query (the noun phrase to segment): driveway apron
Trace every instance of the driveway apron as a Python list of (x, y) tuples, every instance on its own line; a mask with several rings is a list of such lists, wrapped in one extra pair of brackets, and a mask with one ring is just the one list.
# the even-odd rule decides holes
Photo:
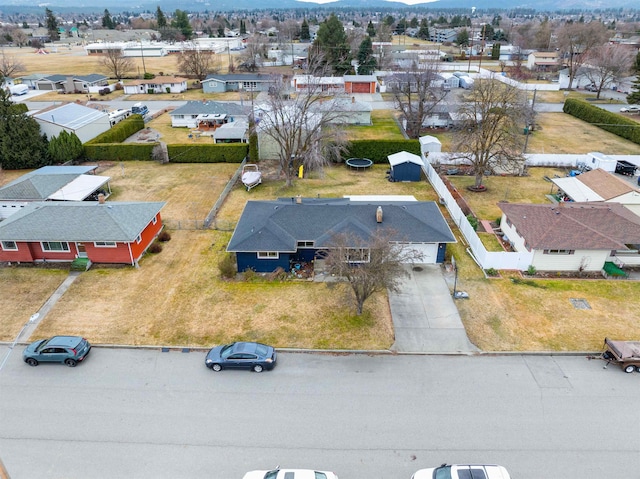
[(408, 276), (402, 280), (399, 293), (389, 292), (389, 300), (395, 332), (395, 340), (391, 350), (401, 352), (448, 353), (474, 353), (480, 351), (469, 340), (448, 286), (439, 265), (405, 265)]

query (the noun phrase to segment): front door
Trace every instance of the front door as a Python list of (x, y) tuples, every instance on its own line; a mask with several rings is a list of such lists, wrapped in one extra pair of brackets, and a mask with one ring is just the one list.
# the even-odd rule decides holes
[(84, 243), (76, 243), (78, 256), (80, 258), (87, 258), (87, 255)]

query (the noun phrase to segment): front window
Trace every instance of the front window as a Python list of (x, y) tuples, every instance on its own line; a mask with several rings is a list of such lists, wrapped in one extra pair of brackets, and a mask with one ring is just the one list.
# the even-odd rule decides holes
[(370, 262), (370, 250), (367, 248), (349, 248), (346, 252), (346, 262), (353, 263), (366, 263)]
[(116, 242), (110, 241), (98, 241), (93, 243), (95, 247), (112, 248), (116, 247)]
[(544, 250), (544, 254), (557, 255), (570, 255), (574, 254), (574, 250), (554, 249), (550, 249), (548, 250)]
[(260, 259), (278, 259), (279, 257), (279, 253), (277, 252), (258, 252), (257, 254), (257, 258)]
[(13, 241), (2, 241), (2, 249), (5, 251), (14, 251), (18, 250), (17, 243)]
[(297, 243), (297, 247), (300, 248), (313, 248), (314, 246), (314, 241), (298, 241)]
[(41, 242), (43, 251), (54, 252), (69, 252), (70, 250), (68, 242), (52, 241), (50, 242)]

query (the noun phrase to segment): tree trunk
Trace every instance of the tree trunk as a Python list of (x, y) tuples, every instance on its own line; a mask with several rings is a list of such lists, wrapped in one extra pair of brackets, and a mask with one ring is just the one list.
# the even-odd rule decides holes
[(484, 175), (479, 173), (478, 172), (475, 176), (475, 182), (474, 186), (475, 188), (479, 188), (482, 186), (482, 182)]

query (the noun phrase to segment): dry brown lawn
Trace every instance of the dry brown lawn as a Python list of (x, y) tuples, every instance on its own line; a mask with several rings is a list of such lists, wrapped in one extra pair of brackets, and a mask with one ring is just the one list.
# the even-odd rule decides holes
[(0, 309), (0, 341), (13, 341), (32, 314), (36, 313), (67, 276), (65, 271), (59, 270), (28, 268), (0, 268)]
[(94, 268), (81, 275), (56, 305), (36, 331), (35, 336), (42, 337), (63, 331), (88, 337), (95, 343), (154, 345), (207, 346), (234, 340), (259, 340), (280, 347), (385, 349), (392, 343), (393, 333), (386, 295), (378, 295), (366, 304), (366, 312), (360, 318), (354, 315), (340, 288), (327, 283), (299, 282), (227, 282), (220, 280), (217, 266), (230, 234), (212, 230), (198, 231), (171, 231), (172, 238), (161, 253), (145, 257), (139, 269)]

